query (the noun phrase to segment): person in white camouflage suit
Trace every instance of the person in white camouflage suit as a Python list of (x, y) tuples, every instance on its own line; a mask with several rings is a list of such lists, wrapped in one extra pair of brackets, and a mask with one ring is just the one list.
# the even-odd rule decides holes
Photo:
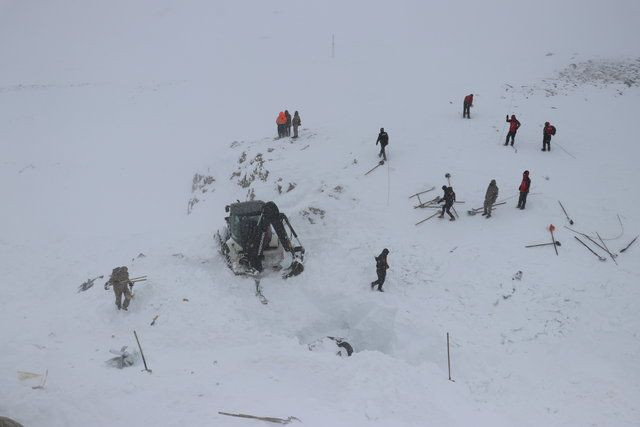
[(484, 202), (484, 212), (485, 213), (481, 214), (487, 218), (491, 218), (492, 207), (495, 203), (497, 199), (499, 191), (495, 179), (492, 179), (487, 189)]
[[(109, 281), (106, 282), (104, 287), (106, 291), (111, 286), (113, 286), (115, 297), (115, 303), (118, 309), (128, 310), (129, 303), (133, 296), (130, 289), (133, 285), (129, 278), (128, 268), (125, 266), (114, 268), (110, 277)], [(122, 302), (122, 297), (124, 294), (124, 302)]]

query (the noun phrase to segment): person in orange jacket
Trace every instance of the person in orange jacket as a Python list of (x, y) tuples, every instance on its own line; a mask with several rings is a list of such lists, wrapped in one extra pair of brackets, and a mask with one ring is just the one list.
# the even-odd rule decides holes
[(286, 118), (285, 113), (281, 111), (278, 115), (276, 121), (278, 132), (278, 137), (281, 138), (281, 137), (285, 136), (286, 128)]

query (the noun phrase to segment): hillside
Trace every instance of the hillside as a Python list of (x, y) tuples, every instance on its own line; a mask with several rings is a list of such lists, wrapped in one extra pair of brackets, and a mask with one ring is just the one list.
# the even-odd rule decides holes
[[(267, 425), (259, 421), (221, 416), (219, 411), (298, 419), (302, 425), (457, 426), (477, 425), (630, 426), (640, 423), (639, 353), (640, 245), (619, 253), (640, 231), (640, 195), (634, 183), (640, 151), (632, 132), (640, 98), (640, 59), (636, 2), (520, 2), (508, 8), (500, 1), (429, 5), (418, 2), (247, 3), (190, 1), (78, 2), (68, 0), (49, 4), (0, 1), (0, 145), (0, 192), (5, 200), (0, 215), (0, 290), (0, 413), (28, 425)], [(285, 281), (271, 272), (260, 280), (267, 306), (255, 298), (253, 280), (232, 275), (219, 253), (213, 234), (224, 226), (225, 204), (252, 198), (275, 201), (289, 217), (306, 249), (305, 273)], [(415, 226), (434, 211), (414, 208), (413, 193), (435, 187), (427, 198), (439, 196), (448, 172), (459, 201), (457, 222), (434, 218)], [(101, 288), (113, 267), (123, 265), (149, 280), (134, 287), (135, 296), (127, 313), (115, 310), (112, 293)], [(106, 365), (111, 349), (136, 348), (133, 330), (138, 331), (151, 373), (142, 372), (142, 360), (122, 371)], [(598, 233), (618, 258), (600, 261), (577, 242), (557, 201), (561, 201), (575, 222), (572, 228), (592, 236)], [(299, 140), (276, 139), (275, 116), (284, 109), (300, 111), (303, 122)], [(356, 350), (349, 359), (310, 350), (308, 345), (325, 336), (344, 337)], [(489, 220), (465, 212), (481, 205), (490, 179), (496, 179), (503, 204)], [(376, 277), (373, 257), (386, 247), (391, 251), (385, 293), (371, 292), (369, 284)], [(378, 162), (375, 140), (380, 126), (390, 132), (389, 162), (364, 176)], [(522, 123), (514, 149), (503, 146), (506, 114), (516, 114)], [(524, 211), (515, 208), (522, 171), (531, 171), (532, 191)], [(558, 126), (550, 153), (540, 151), (544, 121)], [(559, 249), (523, 247), (549, 241), (548, 224), (555, 224)], [(462, 97), (476, 94), (470, 120), (461, 119)], [(49, 374), (44, 389), (35, 389), (41, 378), (21, 379), (17, 371)], [(446, 332), (451, 334), (452, 383), (447, 376)], [(77, 293), (79, 284), (101, 275), (92, 288)]]

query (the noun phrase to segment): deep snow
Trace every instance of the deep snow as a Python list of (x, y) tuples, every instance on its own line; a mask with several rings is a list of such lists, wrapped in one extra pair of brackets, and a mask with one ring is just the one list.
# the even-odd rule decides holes
[[(450, 4), (351, 2), (299, 3), (164, 1), (114, 2), (0, 3), (0, 145), (0, 189), (5, 207), (0, 211), (0, 289), (0, 413), (30, 425), (256, 425), (261, 422), (218, 416), (218, 411), (301, 418), (303, 425), (591, 425), (628, 426), (640, 424), (639, 320), (638, 247), (602, 263), (576, 242), (556, 201), (561, 200), (581, 231), (609, 238), (619, 235), (618, 213), (624, 225), (624, 236), (606, 243), (617, 252), (640, 231), (640, 195), (634, 186), (639, 150), (633, 132), (640, 94), (637, 83), (639, 6), (635, 1), (508, 3), (496, 0)], [(251, 193), (262, 200), (274, 200), (290, 218), (308, 252), (305, 273), (287, 281), (268, 275), (261, 283), (269, 304), (263, 307), (253, 294), (253, 281), (233, 276), (218, 254), (212, 234), (224, 224), (224, 206)], [(148, 274), (149, 281), (137, 285), (129, 313), (117, 312), (102, 279), (86, 292), (75, 292), (84, 279), (108, 273), (116, 265), (128, 265), (133, 275)], [(448, 171), (459, 199), (459, 222), (432, 219), (416, 227), (432, 210), (414, 209), (410, 194), (445, 183)], [(531, 170), (532, 192), (525, 211), (516, 210), (514, 197), (489, 220), (464, 213), (481, 205), (488, 182), (496, 178), (502, 199), (515, 196), (523, 169)], [(141, 364), (120, 371), (105, 365), (110, 349), (135, 346), (132, 329), (138, 330), (152, 373), (140, 372)], [(299, 141), (274, 140), (276, 113), (285, 107), (300, 112), (304, 126)], [(348, 360), (308, 349), (308, 344), (325, 335), (346, 337), (357, 352)], [(373, 258), (384, 247), (391, 249), (386, 294), (370, 293), (368, 283), (375, 278)], [(362, 175), (377, 162), (375, 139), (381, 125), (390, 133), (389, 162), (369, 175)], [(516, 138), (517, 152), (503, 145), (506, 113), (516, 113), (523, 124)], [(547, 119), (559, 128), (550, 153), (540, 152), (542, 125)], [(557, 226), (559, 257), (549, 247), (525, 249), (523, 245), (549, 241), (548, 224)], [(45, 372), (50, 374), (44, 390), (32, 389), (38, 380), (19, 380), (17, 371)], [(460, 119), (463, 95), (476, 94), (471, 120)], [(451, 332), (453, 382), (448, 381), (445, 332)], [(238, 184), (255, 170), (261, 157), (260, 175), (246, 187)], [(213, 178), (205, 187), (192, 187), (195, 174)], [(336, 35), (336, 58), (330, 59), (331, 33)], [(523, 280), (511, 280), (519, 269)]]

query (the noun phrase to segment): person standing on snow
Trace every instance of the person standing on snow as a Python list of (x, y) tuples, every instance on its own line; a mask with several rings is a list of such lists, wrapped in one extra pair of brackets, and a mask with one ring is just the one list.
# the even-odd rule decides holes
[(290, 114), (287, 109), (286, 111), (284, 112), (286, 120), (285, 125), (285, 136), (290, 136), (291, 132), (292, 119)]
[(387, 257), (389, 250), (384, 248), (380, 255), (374, 258), (376, 262), (376, 271), (378, 279), (370, 284), (372, 291), (377, 284), (379, 292), (384, 292), (382, 288), (386, 278), (386, 270), (390, 268), (387, 262)]
[(384, 128), (380, 128), (380, 132), (377, 139), (376, 144), (380, 143), (381, 147), (379, 154), (379, 157), (384, 157), (382, 158), (386, 161), (387, 160), (386, 153), (385, 149), (388, 144), (389, 140), (388, 134), (384, 131)]
[(525, 170), (523, 173), (523, 178), (519, 188), (520, 195), (517, 207), (522, 210), (525, 209), (526, 200), (528, 195), (531, 183), (529, 176), (529, 171)]
[(509, 138), (511, 138), (511, 146), (515, 145), (514, 144), (514, 141), (516, 134), (517, 131), (521, 125), (521, 123), (517, 120), (515, 115), (512, 115), (510, 120), (507, 114), (506, 121), (510, 124), (509, 128), (504, 145), (507, 146), (509, 142)]
[(550, 148), (550, 143), (552, 135), (555, 135), (556, 131), (555, 127), (550, 124), (549, 122), (545, 122), (545, 125), (543, 129), (543, 147), (541, 151), (551, 151)]
[[(115, 303), (118, 310), (124, 309), (123, 310), (127, 311), (130, 300), (134, 297), (129, 288), (129, 287), (133, 288), (133, 282), (130, 281), (127, 266), (114, 268), (109, 280), (105, 284), (104, 289), (108, 290), (110, 286), (113, 286), (115, 297)], [(122, 302), (122, 298), (123, 294), (125, 299), (123, 304)]]
[(285, 114), (281, 111), (278, 115), (276, 121), (278, 132), (278, 138), (285, 136), (286, 118)]
[(301, 124), (301, 120), (298, 111), (295, 111), (294, 114), (292, 121), (293, 129), (294, 133), (293, 138), (298, 138), (298, 128)]
[(441, 213), (438, 218), (443, 218), (445, 211), (450, 217), (450, 221), (455, 221), (455, 217), (450, 210), (455, 202), (456, 198), (455, 192), (454, 192), (452, 187), (448, 187), (443, 184), (442, 189), (444, 193), (443, 197), (437, 202), (440, 203), (444, 202)]
[(498, 196), (499, 190), (496, 183), (495, 179), (492, 179), (487, 189), (484, 202), (484, 211), (482, 215), (487, 217), (485, 218), (490, 218), (493, 204), (495, 204)]
[(464, 98), (463, 105), (463, 118), (466, 118), (465, 117), (470, 119), (470, 109), (473, 105), (473, 94), (469, 94)]

